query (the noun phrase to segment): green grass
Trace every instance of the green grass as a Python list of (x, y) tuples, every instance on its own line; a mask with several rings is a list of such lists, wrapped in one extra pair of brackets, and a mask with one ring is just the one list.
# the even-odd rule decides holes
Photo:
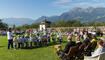
[[(57, 55), (58, 54), (54, 53), (54, 45), (49, 46), (45, 47), (36, 48), (32, 49), (20, 49), (16, 50), (12, 49), (8, 50), (7, 48), (8, 44), (8, 41), (6, 36), (0, 36), (0, 60), (59, 60)], [(67, 36), (64, 36), (63, 38), (64, 42), (65, 40), (66, 42), (61, 44), (63, 50), (66, 44), (67, 40)], [(73, 41), (75, 41), (75, 39), (73, 36)], [(100, 38), (99, 36), (98, 38)], [(81, 41), (83, 41), (82, 39)]]
[[(31, 49), (22, 49), (16, 50), (12, 49), (8, 50), (7, 48), (8, 44), (7, 46), (8, 42), (7, 37), (5, 36), (0, 36), (0, 60), (58, 60), (58, 56), (57, 56), (55, 52), (54, 54), (54, 45), (46, 47), (43, 47)], [(61, 44), (63, 48), (64, 48), (64, 47), (66, 43), (63, 43)], [(64, 37), (64, 41), (65, 40), (68, 38)]]

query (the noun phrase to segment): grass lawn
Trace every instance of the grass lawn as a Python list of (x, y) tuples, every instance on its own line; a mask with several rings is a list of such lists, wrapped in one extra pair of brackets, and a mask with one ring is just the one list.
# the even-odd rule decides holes
[[(5, 36), (0, 36), (0, 60), (59, 60), (57, 55), (56, 54), (55, 52), (54, 54), (54, 45), (49, 46), (45, 47), (36, 48), (32, 49), (20, 49), (16, 50), (12, 49), (8, 50), (7, 48), (8, 44), (7, 46), (8, 42), (7, 37)], [(66, 42), (64, 43), (60, 44), (62, 45), (62, 48), (63, 50), (66, 44)], [(67, 38), (65, 35), (63, 39), (64, 40), (66, 41), (67, 39)], [(73, 41), (75, 41), (75, 39), (73, 36)], [(100, 38), (99, 36), (98, 38)], [(82, 39), (81, 41), (83, 41)]]
[[(12, 49), (8, 50), (7, 48), (8, 44), (7, 46), (8, 42), (8, 41), (6, 37), (7, 36), (0, 36), (0, 60), (58, 60), (58, 58), (56, 54), (55, 52), (54, 54), (54, 45), (46, 47), (43, 47), (31, 49), (22, 49), (16, 50)], [(61, 44), (63, 48), (64, 48), (64, 47), (66, 43), (63, 43)], [(68, 39), (66, 38), (68, 37), (64, 37), (64, 40)]]

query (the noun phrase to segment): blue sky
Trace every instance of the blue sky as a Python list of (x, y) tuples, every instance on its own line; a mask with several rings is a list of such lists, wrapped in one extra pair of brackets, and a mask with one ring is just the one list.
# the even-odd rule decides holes
[(13, 17), (20, 18), (30, 18), (37, 19), (39, 17), (44, 16), (48, 16), (59, 15), (64, 12), (68, 11), (73, 8), (78, 7), (86, 8), (90, 6), (95, 7), (105, 7), (105, 0), (0, 0), (0, 18), (6, 18), (10, 17), (9, 18)]

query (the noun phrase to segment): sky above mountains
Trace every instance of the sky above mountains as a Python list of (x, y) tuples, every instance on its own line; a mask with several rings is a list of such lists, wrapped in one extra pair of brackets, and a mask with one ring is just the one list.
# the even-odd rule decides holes
[(94, 7), (105, 7), (105, 0), (0, 0), (0, 16), (1, 20), (2, 18), (6, 18), (10, 17), (9, 18), (13, 17), (20, 18), (31, 18), (36, 19), (41, 16), (46, 16), (59, 15), (64, 12), (68, 11), (73, 8), (77, 7), (86, 8), (91, 6)]

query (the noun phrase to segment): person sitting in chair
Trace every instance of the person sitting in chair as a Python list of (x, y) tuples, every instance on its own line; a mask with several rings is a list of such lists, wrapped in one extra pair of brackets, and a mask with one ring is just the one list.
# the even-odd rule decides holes
[(91, 43), (94, 42), (98, 41), (97, 40), (96, 36), (94, 35), (92, 35), (92, 38)]
[(83, 44), (85, 44), (85, 48), (90, 42), (88, 38), (87, 35), (84, 35), (84, 39)]
[(92, 57), (96, 57), (96, 56), (100, 55), (100, 54), (105, 52), (105, 47), (102, 40), (98, 40), (97, 44), (98, 46), (97, 50), (96, 51), (92, 53)]
[(80, 37), (78, 36), (76, 36), (76, 45), (79, 46), (83, 43), (80, 41)]
[(75, 42), (72, 41), (72, 36), (69, 35), (67, 39), (68, 41), (68, 42), (65, 47), (66, 48), (62, 51), (65, 53), (69, 53), (68, 52), (70, 48), (70, 47), (75, 46)]
[[(65, 47), (64, 50), (59, 50), (59, 51), (57, 51), (57, 55), (60, 56), (62, 60), (64, 58), (64, 54), (66, 53), (67, 54), (69, 52), (70, 47), (77, 45), (75, 44), (75, 42), (72, 41), (72, 36), (70, 34), (67, 39), (68, 40), (68, 42)], [(60, 56), (61, 55), (61, 56)]]

